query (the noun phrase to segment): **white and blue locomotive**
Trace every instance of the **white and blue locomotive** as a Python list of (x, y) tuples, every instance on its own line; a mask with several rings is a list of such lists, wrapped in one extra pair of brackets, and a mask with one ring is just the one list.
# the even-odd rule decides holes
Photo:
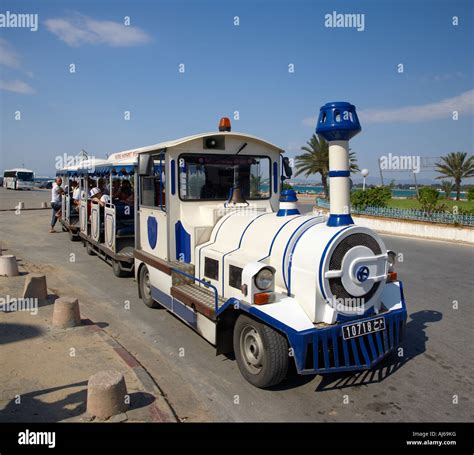
[(380, 236), (368, 228), (355, 225), (350, 214), (350, 193), (348, 141), (361, 130), (355, 107), (348, 103), (339, 102), (325, 104), (320, 111), (316, 131), (329, 142), (330, 217), (299, 213), (293, 190), (281, 191), (283, 168), (288, 178), (291, 171), (281, 149), (259, 138), (230, 131), (230, 122), (223, 118), (218, 132), (196, 135), (131, 151), (138, 156), (134, 263), (140, 296), (148, 307), (164, 306), (216, 346), (217, 354), (234, 352), (241, 373), (251, 384), (262, 388), (277, 384), (285, 378), (292, 357), (300, 374), (313, 374), (370, 369), (399, 346), (405, 326), (406, 312), (402, 285), (393, 269), (395, 260), (394, 253), (387, 250)]

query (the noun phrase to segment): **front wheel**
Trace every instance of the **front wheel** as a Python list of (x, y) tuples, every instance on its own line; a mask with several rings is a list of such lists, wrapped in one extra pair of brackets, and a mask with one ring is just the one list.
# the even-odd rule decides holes
[(139, 277), (139, 287), (141, 298), (145, 305), (151, 308), (158, 308), (160, 307), (159, 303), (153, 300), (151, 292), (151, 284), (149, 272), (146, 266), (142, 266), (140, 270)]
[(265, 388), (270, 387), (279, 383), (286, 377), (289, 363), (289, 352), (287, 339), (281, 334), (270, 327), (255, 320), (245, 315), (240, 315), (235, 323), (233, 335), (233, 343), (236, 360), (240, 370), (245, 379), (253, 385), (259, 388)]

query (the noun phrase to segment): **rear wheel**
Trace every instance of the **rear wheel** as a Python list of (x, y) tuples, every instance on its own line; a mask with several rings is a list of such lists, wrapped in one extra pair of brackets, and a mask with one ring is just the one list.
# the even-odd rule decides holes
[(150, 279), (149, 272), (146, 266), (142, 266), (140, 270), (139, 277), (139, 286), (141, 298), (145, 305), (151, 308), (158, 308), (160, 307), (159, 303), (153, 300), (151, 293), (151, 283)]
[(86, 251), (88, 255), (92, 256), (96, 254), (94, 250), (89, 242), (87, 242), (85, 243), (86, 249)]
[(259, 388), (265, 388), (278, 384), (286, 377), (289, 363), (289, 355), (287, 339), (281, 334), (270, 327), (255, 320), (245, 315), (240, 315), (237, 320), (234, 327), (233, 343), (236, 360), (240, 370), (245, 379), (253, 385)]
[(129, 272), (122, 269), (120, 262), (121, 261), (113, 260), (112, 259), (112, 264), (113, 272), (116, 277), (125, 277), (129, 275)]

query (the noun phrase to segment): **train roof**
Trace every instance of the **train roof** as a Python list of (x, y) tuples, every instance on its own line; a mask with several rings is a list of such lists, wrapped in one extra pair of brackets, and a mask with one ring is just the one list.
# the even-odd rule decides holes
[(211, 132), (203, 133), (184, 137), (177, 139), (163, 142), (152, 145), (127, 150), (115, 153), (109, 156), (109, 158), (116, 159), (135, 156), (141, 153), (144, 153), (152, 151), (165, 149), (178, 146), (201, 138), (222, 136), (235, 138), (245, 140), (251, 140), (259, 143), (276, 150), (280, 153), (284, 153), (284, 150), (277, 146), (263, 139), (247, 134), (235, 132), (226, 132), (215, 131)]
[(138, 148), (121, 151), (109, 155), (107, 159), (91, 158), (82, 161), (77, 165), (67, 166), (58, 171), (58, 174), (64, 171), (71, 173), (76, 173), (82, 170), (92, 168), (100, 173), (104, 173), (112, 169), (119, 171), (123, 169), (124, 173), (130, 173), (137, 161), (138, 154), (153, 151), (162, 150), (182, 145), (200, 138), (224, 136), (244, 140), (248, 140), (257, 142), (284, 154), (284, 150), (269, 142), (255, 136), (236, 132), (225, 132), (215, 131), (193, 135)]

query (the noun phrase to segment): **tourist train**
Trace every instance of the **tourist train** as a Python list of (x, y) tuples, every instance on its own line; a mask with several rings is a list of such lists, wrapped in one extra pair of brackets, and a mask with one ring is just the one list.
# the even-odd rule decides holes
[[(285, 377), (292, 360), (299, 374), (318, 374), (371, 369), (400, 345), (406, 322), (406, 309), (402, 286), (395, 271), (395, 253), (387, 250), (380, 236), (371, 229), (355, 225), (350, 214), (349, 140), (361, 130), (355, 107), (349, 103), (339, 102), (323, 105), (315, 131), (329, 142), (330, 213), (328, 217), (311, 213), (299, 213), (295, 191), (281, 189), (285, 179), (291, 177), (291, 167), (281, 148), (255, 136), (232, 132), (228, 118), (221, 119), (218, 131), (200, 134), (114, 154), (104, 160), (94, 160), (58, 171), (68, 184), (78, 181), (81, 194), (72, 215), (70, 194), (65, 192), (62, 223), (73, 239), (81, 239), (90, 254), (96, 254), (113, 265), (114, 273), (119, 276), (134, 273), (140, 297), (148, 307), (165, 307), (215, 346), (217, 354), (234, 354), (242, 375), (253, 385), (263, 388), (279, 384)], [(108, 199), (98, 202), (97, 192), (110, 194)], [(121, 187), (129, 188), (124, 196)]]

